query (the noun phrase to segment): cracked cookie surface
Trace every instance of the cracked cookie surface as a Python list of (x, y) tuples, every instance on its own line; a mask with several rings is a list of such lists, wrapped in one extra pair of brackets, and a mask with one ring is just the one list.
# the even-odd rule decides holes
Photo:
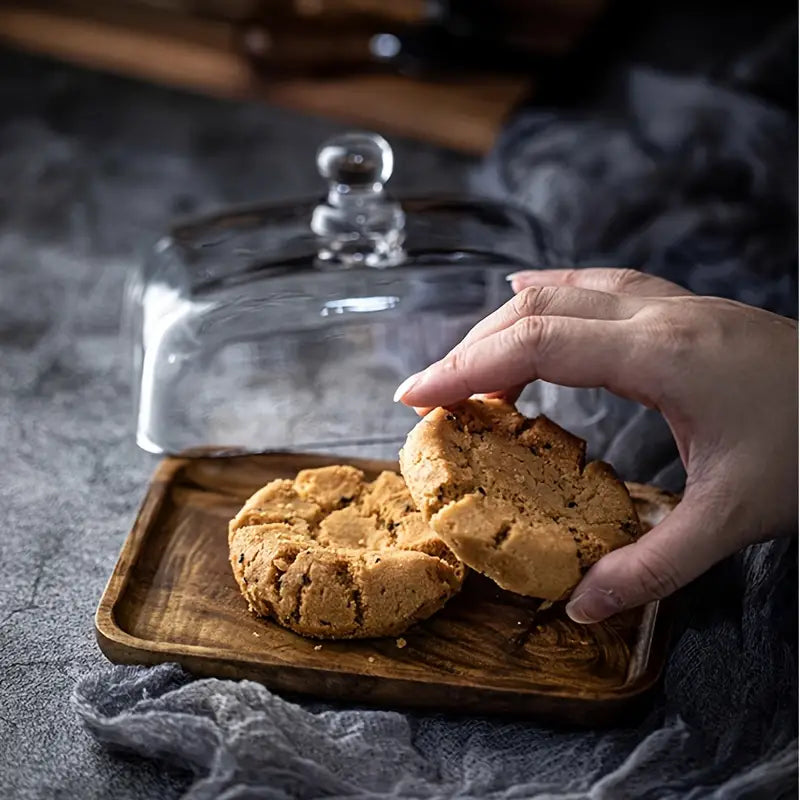
[(564, 599), (592, 564), (611, 550), (633, 542), (640, 535), (640, 525), (630, 494), (609, 465), (602, 462), (585, 463), (585, 443), (543, 416), (531, 420), (500, 400), (468, 400), (449, 409), (435, 409), (413, 428), (400, 454), (401, 471), (417, 506), (430, 525), (466, 565), (490, 577), (501, 587), (519, 594), (551, 600)]
[(232, 571), (251, 610), (303, 635), (327, 639), (396, 636), (441, 608), (461, 587), (466, 569), (417, 511), (400, 474), (383, 472), (372, 482), (365, 482), (363, 472), (350, 466), (334, 466), (301, 471), (294, 480), (274, 480), (253, 495), (229, 524), (229, 546)]

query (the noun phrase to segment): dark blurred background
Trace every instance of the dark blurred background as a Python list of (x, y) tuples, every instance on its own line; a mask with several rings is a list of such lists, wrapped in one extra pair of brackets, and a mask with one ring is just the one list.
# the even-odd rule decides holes
[[(623, 2), (612, 0), (401, 0), (389, 3), (376, 0), (121, 0), (111, 3), (82, 0), (11, 2), (0, 2), (0, 40), (11, 48), (96, 69), (217, 96), (260, 100), (424, 140), (473, 155), (487, 152), (507, 115), (524, 103), (586, 106), (608, 101), (619, 65), (634, 61), (674, 70), (711, 74), (748, 46), (794, 18), (794, 4), (772, 2)], [(4, 64), (4, 74), (31, 68), (25, 61), (11, 59)], [(785, 86), (785, 102), (796, 103), (795, 84)]]

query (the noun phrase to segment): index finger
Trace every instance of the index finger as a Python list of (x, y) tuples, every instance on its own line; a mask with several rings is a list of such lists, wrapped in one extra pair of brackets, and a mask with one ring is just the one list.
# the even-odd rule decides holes
[(530, 270), (512, 274), (508, 278), (515, 292), (520, 292), (531, 286), (569, 286), (610, 293), (642, 297), (668, 297), (694, 295), (692, 292), (677, 284), (662, 278), (632, 269), (594, 268), (562, 269)]
[(467, 345), (509, 326), (528, 316), (539, 315), (573, 317), (608, 320), (630, 318), (642, 307), (643, 301), (637, 298), (612, 294), (608, 292), (592, 290), (571, 286), (545, 285), (534, 284), (521, 290), (501, 307), (476, 324), (457, 347)]
[(572, 387), (604, 387), (617, 394), (653, 406), (652, 397), (643, 392), (640, 387), (654, 384), (646, 377), (653, 360), (637, 355), (637, 339), (632, 334), (630, 320), (613, 321), (549, 316), (531, 316), (455, 351), (417, 376), (398, 391), (397, 399), (408, 405), (419, 407), (447, 406), (478, 394), (501, 392), (537, 379)]

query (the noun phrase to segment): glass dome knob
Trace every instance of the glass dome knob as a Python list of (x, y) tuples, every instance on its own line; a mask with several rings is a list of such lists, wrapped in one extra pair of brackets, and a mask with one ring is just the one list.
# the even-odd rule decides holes
[(330, 182), (342, 187), (370, 187), (375, 191), (379, 191), (391, 176), (394, 165), (393, 152), (388, 142), (378, 134), (369, 132), (350, 132), (331, 138), (320, 147), (317, 154), (317, 165), (320, 175)]
[(387, 267), (402, 263), (405, 218), (401, 205), (384, 191), (384, 185), (391, 175), (394, 164), (392, 149), (384, 138), (372, 132), (352, 132), (332, 138), (321, 147), (316, 155), (319, 173), (329, 182), (327, 196), (313, 211), (310, 227), (319, 239), (317, 264), (327, 268), (348, 268), (356, 266)]

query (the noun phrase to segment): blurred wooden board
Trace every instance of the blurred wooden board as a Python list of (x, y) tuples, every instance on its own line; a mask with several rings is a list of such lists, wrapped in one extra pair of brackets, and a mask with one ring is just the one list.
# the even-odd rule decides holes
[(525, 78), (487, 74), (464, 81), (419, 81), (383, 73), (323, 79), (268, 79), (255, 70), (238, 43), (236, 27), (229, 20), (184, 17), (112, 4), (89, 17), (55, 4), (0, 2), (0, 43), (87, 67), (226, 98), (262, 100), (276, 105), (326, 116), (351, 124), (368, 126), (389, 134), (408, 136), (470, 154), (483, 154), (490, 148), (505, 118), (519, 101), (534, 90), (532, 81)]
[[(471, 574), (462, 591), (442, 611), (406, 632), (404, 648), (394, 639), (327, 642), (308, 640), (250, 613), (233, 579), (228, 559), (227, 523), (250, 494), (273, 478), (294, 476), (298, 470), (342, 462), (331, 457), (286, 453), (216, 458), (165, 459), (159, 467), (98, 608), (95, 627), (101, 649), (113, 662), (154, 664), (174, 660), (198, 675), (256, 679), (277, 690), (380, 706), (408, 706), (467, 713), (516, 713), (583, 725), (614, 724), (638, 707), (659, 679), (667, 651), (668, 627), (656, 603), (592, 627), (573, 624), (558, 607), (539, 612), (539, 601), (507, 593), (479, 575)], [(644, 524), (653, 525), (671, 509), (675, 498), (650, 487), (630, 485)], [(397, 465), (391, 462), (347, 460), (371, 476)]]

